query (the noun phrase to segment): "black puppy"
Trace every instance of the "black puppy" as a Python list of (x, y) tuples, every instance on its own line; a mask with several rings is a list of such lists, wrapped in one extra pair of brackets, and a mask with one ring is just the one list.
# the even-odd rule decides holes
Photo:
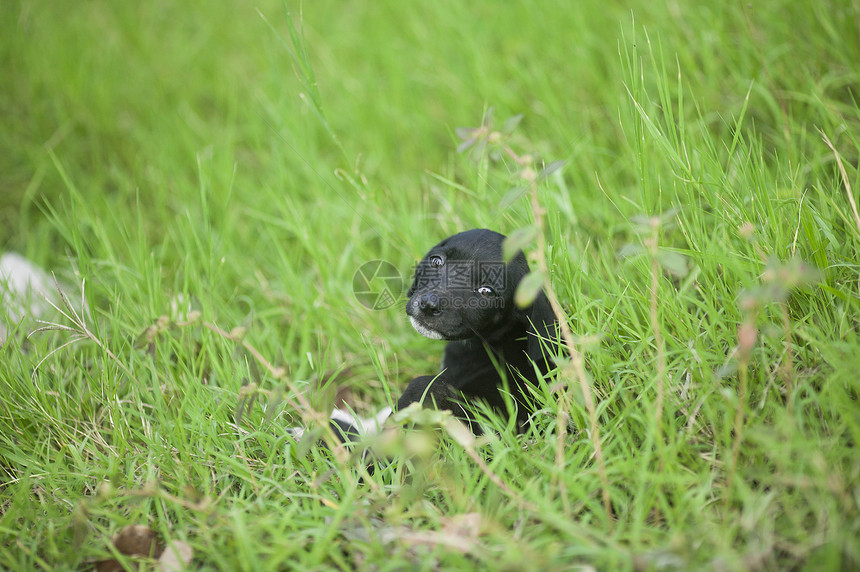
[(503, 263), (502, 246), (505, 237), (495, 231), (476, 229), (456, 234), (434, 246), (417, 266), (405, 310), (414, 328), (427, 338), (447, 340), (440, 374), (433, 376), (423, 376), (413, 379), (397, 403), (398, 410), (416, 401), (453, 411), (477, 430), (477, 426), (462, 404), (474, 399), (481, 399), (500, 412), (505, 412), (505, 401), (500, 392), (507, 387), (517, 407), (517, 420), (522, 427), (531, 411), (526, 385), (536, 383), (537, 371), (545, 375), (550, 368), (550, 360), (543, 347), (555, 339), (556, 319), (545, 295), (541, 292), (529, 308), (519, 309), (514, 302), (514, 291), (529, 269), (524, 255), (520, 252), (507, 264)]
[[(556, 338), (556, 319), (545, 295), (542, 291), (529, 308), (521, 309), (514, 302), (514, 291), (529, 269), (525, 256), (520, 252), (506, 265), (503, 260), (502, 247), (505, 236), (485, 229), (474, 229), (451, 236), (433, 247), (417, 266), (405, 310), (416, 330), (427, 338), (447, 340), (440, 374), (415, 377), (398, 400), (395, 408), (402, 409), (414, 402), (422, 402), (424, 406), (450, 410), (469, 424), (474, 432), (480, 433), (480, 428), (464, 404), (481, 399), (501, 413), (506, 413), (505, 400), (501, 392), (507, 390), (513, 398), (518, 426), (522, 428), (532, 410), (526, 387), (551, 369), (551, 359), (543, 348)], [(332, 428), (345, 441), (353, 441), (359, 434), (375, 432), (391, 411), (387, 408), (372, 418), (364, 421), (336, 408), (332, 415)]]

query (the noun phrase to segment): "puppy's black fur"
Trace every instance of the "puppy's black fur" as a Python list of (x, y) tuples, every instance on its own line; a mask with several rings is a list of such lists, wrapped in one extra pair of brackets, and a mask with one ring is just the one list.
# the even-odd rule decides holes
[[(543, 291), (527, 309), (518, 308), (514, 302), (515, 289), (530, 270), (525, 257), (520, 252), (506, 265), (503, 260), (502, 246), (505, 236), (487, 229), (474, 229), (451, 236), (433, 247), (417, 265), (405, 310), (415, 329), (426, 337), (447, 341), (440, 374), (415, 377), (398, 400), (395, 409), (402, 409), (414, 402), (421, 402), (424, 406), (450, 410), (469, 424), (476, 434), (481, 429), (464, 405), (473, 400), (482, 400), (501, 413), (506, 413), (505, 400), (501, 392), (507, 390), (513, 398), (518, 426), (523, 428), (532, 410), (527, 385), (536, 383), (539, 374), (546, 374), (551, 368), (551, 359), (544, 350), (545, 345), (555, 339), (557, 322)], [(333, 413), (332, 428), (345, 442), (354, 440), (361, 431), (342, 420), (336, 420)]]
[(447, 340), (440, 374), (433, 376), (423, 376), (413, 379), (397, 403), (397, 410), (417, 401), (443, 409), (450, 409), (469, 422), (475, 431), (478, 427), (460, 404), (479, 398), (502, 413), (506, 408), (501, 392), (506, 386), (517, 406), (517, 420), (522, 427), (531, 411), (526, 385), (536, 383), (537, 371), (545, 375), (551, 368), (551, 361), (543, 347), (556, 337), (556, 319), (545, 295), (542, 291), (529, 308), (519, 309), (514, 302), (514, 292), (529, 269), (525, 256), (520, 252), (507, 264), (503, 263), (502, 246), (505, 236), (487, 229), (475, 229), (451, 236), (433, 247), (417, 266), (405, 310), (417, 332), (430, 338)]

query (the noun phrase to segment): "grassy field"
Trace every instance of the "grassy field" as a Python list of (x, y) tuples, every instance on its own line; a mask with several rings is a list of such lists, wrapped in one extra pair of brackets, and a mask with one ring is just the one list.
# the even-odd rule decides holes
[[(45, 319), (63, 327), (26, 335), (44, 323), (6, 321), (13, 333), (0, 349), (0, 569), (78, 569), (112, 557), (131, 567), (110, 541), (126, 525), (146, 525), (160, 541), (192, 551), (192, 570), (366, 569), (835, 570), (860, 568), (860, 220), (855, 203), (860, 199), (860, 4), (851, 0), (732, 2), (394, 2), (293, 2), (269, 1), (108, 3), (6, 0), (0, 30), (0, 251), (19, 252), (56, 273), (71, 301)], [(413, 376), (437, 371), (442, 345), (412, 331), (400, 302), (383, 310), (369, 310), (353, 294), (353, 275), (365, 261), (388, 260), (403, 274), (438, 240), (460, 230), (483, 226), (507, 233), (534, 223), (534, 206), (521, 180), (558, 160), (564, 167), (537, 179), (546, 249), (528, 249), (547, 263), (588, 377), (563, 364), (557, 381), (540, 388), (533, 432), (516, 436), (497, 419), (500, 434), (472, 443), (442, 418), (375, 444), (388, 455), (369, 476), (358, 458), (317, 448), (318, 432), (294, 444), (285, 428), (313, 423), (341, 396), (362, 415), (389, 403)], [(459, 153), (458, 127), (477, 127), (492, 109), (488, 133), (516, 127)], [(589, 423), (588, 397), (596, 404), (594, 429)], [(526, 159), (519, 166), (501, 146)], [(73, 315), (83, 296), (88, 311)]]

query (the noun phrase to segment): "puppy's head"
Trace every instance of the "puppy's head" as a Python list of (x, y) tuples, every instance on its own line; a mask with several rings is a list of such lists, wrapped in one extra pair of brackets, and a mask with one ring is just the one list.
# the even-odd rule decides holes
[(408, 292), (409, 299), (406, 306), (406, 312), (416, 330), (423, 335), (432, 339), (459, 340), (474, 338), (490, 340), (504, 334), (520, 316), (513, 299), (517, 285), (530, 269), (521, 252), (508, 264), (503, 263), (502, 246), (504, 236), (496, 232), (483, 229), (476, 229), (457, 234), (444, 240), (432, 248), (417, 266), (413, 283)]

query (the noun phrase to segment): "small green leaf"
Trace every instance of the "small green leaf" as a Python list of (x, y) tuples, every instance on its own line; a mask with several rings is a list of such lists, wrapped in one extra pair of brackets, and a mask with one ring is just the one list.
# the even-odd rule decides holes
[(528, 189), (526, 186), (518, 186), (512, 188), (507, 191), (502, 199), (499, 204), (499, 210), (505, 210), (512, 204), (520, 198)]
[(396, 412), (391, 417), (393, 423), (404, 424), (408, 422), (421, 426), (441, 427), (445, 417), (451, 415), (450, 411), (438, 410), (430, 408), (423, 408), (420, 403), (414, 402), (407, 407)]
[(540, 293), (544, 282), (544, 277), (542, 273), (534, 271), (525, 276), (518, 285), (515, 293), (514, 300), (517, 306), (521, 308), (525, 308), (531, 306)]
[(657, 259), (661, 266), (672, 274), (680, 278), (687, 276), (689, 272), (689, 267), (687, 257), (674, 251), (660, 249), (657, 254)]
[(520, 252), (533, 242), (537, 236), (538, 230), (536, 226), (531, 225), (514, 230), (504, 241), (503, 244), (503, 259), (505, 263), (509, 262)]
[(653, 217), (643, 214), (638, 214), (631, 217), (630, 220), (634, 227), (638, 227), (634, 230), (637, 232), (647, 231), (651, 229), (652, 221)]
[(462, 140), (466, 140), (473, 139), (476, 133), (480, 129), (469, 127), (455, 127), (455, 134)]
[(477, 161), (481, 159), (485, 150), (487, 146), (487, 139), (482, 137), (482, 138), (477, 139), (475, 144), (472, 149), (470, 156), (473, 160)]
[(645, 251), (644, 247), (640, 244), (636, 243), (627, 243), (621, 247), (618, 252), (618, 256), (623, 259), (630, 258), (643, 254)]
[(457, 149), (457, 153), (462, 153), (473, 145), (474, 145), (477, 140), (476, 138), (469, 138), (464, 141), (458, 145)]
[(557, 160), (559, 161), (554, 161), (545, 166), (544, 169), (539, 172), (538, 177), (540, 179), (544, 179), (553, 173), (561, 168), (566, 164), (566, 160)]
[(518, 114), (513, 116), (506, 120), (503, 126), (501, 131), (506, 134), (510, 134), (516, 129), (523, 118), (525, 114)]
[(447, 417), (443, 422), (442, 426), (448, 435), (461, 446), (465, 448), (470, 448), (474, 445), (475, 437), (471, 430), (463, 423), (454, 417)]
[(494, 107), (489, 107), (484, 115), (482, 119), (482, 127), (490, 128), (493, 123)]

